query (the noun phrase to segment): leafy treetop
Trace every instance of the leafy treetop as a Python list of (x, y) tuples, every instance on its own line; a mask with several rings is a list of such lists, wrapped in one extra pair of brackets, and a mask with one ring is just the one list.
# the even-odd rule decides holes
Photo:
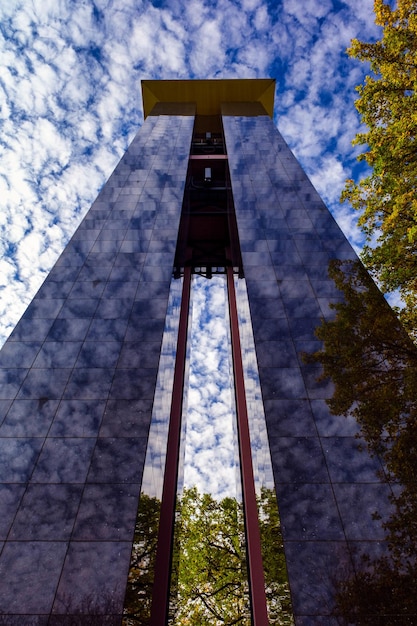
[(354, 143), (366, 146), (366, 150), (358, 159), (363, 160), (372, 168), (371, 173), (358, 183), (348, 179), (342, 198), (350, 201), (355, 209), (361, 212), (359, 223), (368, 238), (363, 254), (364, 261), (385, 292), (399, 290), (406, 307), (399, 315), (411, 334), (417, 335), (417, 186), (417, 96), (416, 92), (417, 76), (417, 0), (398, 0), (396, 8), (392, 9), (382, 0), (374, 0), (375, 21), (382, 29), (382, 39), (373, 43), (365, 43), (354, 39), (348, 52), (350, 56), (369, 63), (372, 74), (357, 88), (359, 95), (356, 106), (367, 129), (356, 136)]

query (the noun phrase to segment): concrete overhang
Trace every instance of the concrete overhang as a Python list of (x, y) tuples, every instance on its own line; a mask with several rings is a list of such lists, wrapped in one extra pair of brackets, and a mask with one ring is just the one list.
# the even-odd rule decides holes
[(273, 114), (275, 87), (275, 79), (220, 79), (200, 80), (141, 80), (144, 118), (148, 116), (157, 103), (192, 103), (196, 105), (196, 115), (217, 115), (221, 113), (221, 103), (259, 103), (272, 119)]

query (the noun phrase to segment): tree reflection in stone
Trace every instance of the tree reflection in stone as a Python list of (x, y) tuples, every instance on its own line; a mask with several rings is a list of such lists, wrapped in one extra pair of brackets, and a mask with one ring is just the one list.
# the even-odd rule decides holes
[(353, 416), (358, 422), (371, 454), (379, 455), (384, 464), (387, 479), (393, 486), (392, 502), (395, 511), (384, 524), (389, 553), (377, 560), (365, 555), (362, 569), (350, 580), (341, 581), (336, 612), (343, 615), (346, 624), (417, 624), (417, 439), (417, 349), (360, 263), (333, 261), (328, 272), (344, 296), (344, 302), (333, 304), (336, 314), (334, 320), (323, 322), (316, 334), (323, 342), (323, 349), (311, 355), (305, 355), (306, 362), (319, 362), (323, 367), (323, 378), (331, 378), (335, 386), (333, 397), (328, 402), (333, 413)]
[(158, 498), (142, 493), (140, 498), (136, 523), (128, 580), (125, 598), (123, 626), (130, 626), (139, 625), (146, 626), (150, 623), (150, 616), (154, 570), (158, 533), (161, 502)]

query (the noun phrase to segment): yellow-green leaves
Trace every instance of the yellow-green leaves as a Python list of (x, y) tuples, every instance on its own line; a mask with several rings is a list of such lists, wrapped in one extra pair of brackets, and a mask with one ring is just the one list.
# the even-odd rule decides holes
[[(364, 146), (365, 150), (361, 157), (372, 169), (372, 173), (358, 183), (348, 180), (341, 199), (347, 199), (361, 213), (359, 222), (369, 240), (363, 257), (371, 271), (385, 291), (399, 290), (406, 304), (415, 300), (417, 267), (417, 97), (417, 0), (398, 0), (395, 10), (381, 0), (374, 0), (375, 22), (383, 28), (381, 39), (373, 44), (354, 40), (348, 51), (350, 56), (369, 63), (372, 72), (358, 88), (359, 96), (356, 105), (367, 130), (357, 135), (354, 143)], [(411, 332), (417, 331), (417, 313), (404, 311), (403, 316)]]

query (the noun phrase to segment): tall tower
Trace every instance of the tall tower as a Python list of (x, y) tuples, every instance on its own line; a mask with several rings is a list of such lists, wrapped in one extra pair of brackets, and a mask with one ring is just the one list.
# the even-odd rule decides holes
[[(272, 122), (274, 80), (142, 81), (145, 122), (0, 353), (0, 551), (0, 613), (8, 624), (119, 624), (121, 620), (146, 451), (171, 282), (181, 276), (185, 285), (195, 271), (209, 278), (219, 270), (229, 277), (229, 299), (235, 300), (234, 282), (245, 279), (281, 524), (294, 616), (297, 624), (331, 624), (338, 579), (351, 575), (364, 544), (380, 549), (384, 536), (379, 522), (372, 520), (373, 504), (385, 507), (390, 491), (377, 474), (379, 461), (358, 448), (356, 423), (331, 414), (325, 400), (333, 393), (329, 383), (317, 382), (318, 367), (305, 364), (300, 353), (317, 349), (316, 327), (335, 314), (329, 306), (343, 297), (326, 272), (331, 259), (356, 260), (356, 255)], [(256, 502), (253, 497), (250, 443), (245, 437), (245, 417), (238, 417), (245, 511), (252, 623), (266, 624), (253, 573), (258, 563)], [(245, 401), (245, 376), (239, 365), (239, 323), (230, 304), (230, 316), (237, 405)], [(180, 347), (185, 351), (186, 319), (180, 325), (172, 404), (182, 401)], [(179, 432), (173, 426), (168, 441), (166, 477), (177, 475)], [(172, 495), (164, 496), (168, 531), (159, 535), (170, 551), (176, 482), (164, 486)]]

